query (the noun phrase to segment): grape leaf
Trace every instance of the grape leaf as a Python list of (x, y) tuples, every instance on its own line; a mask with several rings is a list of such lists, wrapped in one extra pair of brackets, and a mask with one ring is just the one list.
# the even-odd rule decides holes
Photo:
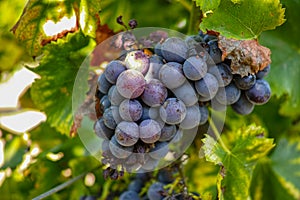
[(274, 31), (270, 31), (262, 34), (260, 41), (261, 43), (271, 49), (272, 53), (271, 56), (272, 62), (271, 66), (272, 66), (270, 73), (266, 79), (269, 81), (273, 94), (279, 97), (286, 95), (287, 99), (285, 103), (283, 103), (280, 109), (280, 113), (285, 116), (296, 117), (300, 115), (300, 87), (299, 82), (300, 70), (299, 66), (300, 58), (300, 46), (299, 33), (300, 29), (299, 26), (295, 26), (295, 22), (297, 25), (299, 20), (300, 15), (299, 13), (300, 5), (300, 1), (288, 1), (284, 0), (283, 3), (287, 8), (286, 14), (288, 20), (283, 26), (279, 27)]
[(264, 131), (261, 127), (256, 127), (254, 124), (244, 128), (239, 129), (237, 132), (229, 133), (228, 140), (230, 144), (230, 149), (228, 149), (223, 145), (218, 144), (220, 143), (213, 143), (213, 138), (207, 134), (205, 139), (203, 139), (204, 144), (203, 148), (205, 153), (206, 160), (221, 164), (221, 168), (220, 172), (218, 176), (218, 180), (217, 185), (220, 199), (247, 199), (249, 195), (249, 189), (252, 173), (255, 166), (257, 160), (265, 156), (274, 146), (273, 139), (268, 139), (261, 136)]
[(259, 161), (254, 170), (250, 189), (252, 199), (255, 200), (281, 200), (286, 199), (291, 200), (295, 199), (296, 200), (284, 187), (285, 182), (280, 180), (278, 176), (274, 173), (270, 164), (270, 158), (266, 158)]
[(100, 0), (81, 0), (80, 3), (80, 13), (79, 20), (80, 26), (84, 34), (92, 37), (96, 37), (97, 21), (98, 12), (99, 12), (101, 7), (100, 4)]
[(5, 169), (9, 167), (13, 169), (17, 167), (17, 165), (21, 163), (23, 161), (23, 157), (28, 147), (24, 142), (21, 136), (16, 136), (11, 140), (6, 142), (4, 150), (4, 164), (0, 169)]
[(197, 6), (200, 6), (200, 8), (202, 11), (202, 12), (206, 13), (207, 11), (211, 11), (217, 9), (221, 2), (221, 0), (195, 0)]
[(49, 1), (31, 0), (27, 2), (27, 3), (23, 11), (22, 15), (18, 21), (12, 29), (13, 32), (18, 40), (22, 42), (28, 50), (30, 55), (35, 56), (40, 55), (43, 41), (49, 38), (44, 32), (42, 28), (43, 25), (46, 21), (48, 19), (54, 20), (56, 22), (61, 18), (65, 16), (70, 16), (72, 12), (71, 6), (66, 5), (64, 1)]
[[(36, 80), (32, 86), (31, 91), (31, 97), (38, 108), (46, 112), (47, 116), (47, 120), (50, 125), (60, 132), (65, 134), (69, 134), (72, 123), (72, 94), (74, 81), (78, 70), (86, 55), (83, 54), (80, 50), (88, 45), (89, 39), (80, 32), (75, 34), (71, 34), (67, 36), (66, 40), (59, 39), (58, 42), (47, 45), (44, 50), (44, 55), (39, 66), (35, 71), (37, 73), (41, 76), (41, 79)], [(86, 81), (87, 79), (87, 74), (82, 74)]]
[(220, 32), (224, 36), (229, 38), (244, 39), (251, 39), (256, 38), (264, 31), (273, 29), (277, 26), (279, 26), (284, 23), (284, 10), (280, 4), (279, 0), (272, 1), (246, 0), (241, 2), (235, 3), (230, 0), (222, 0), (219, 6), (213, 13), (208, 15), (202, 19), (202, 23), (200, 25), (200, 30), (214, 30)]
[(275, 150), (271, 156), (272, 163), (271, 164), (272, 168), (277, 175), (283, 177), (283, 179), (293, 185), (293, 187), (297, 189), (299, 192), (299, 196), (300, 194), (300, 161), (299, 157), (300, 153), (300, 142), (295, 142), (291, 143), (287, 141), (289, 140), (283, 139), (279, 141), (278, 145)]

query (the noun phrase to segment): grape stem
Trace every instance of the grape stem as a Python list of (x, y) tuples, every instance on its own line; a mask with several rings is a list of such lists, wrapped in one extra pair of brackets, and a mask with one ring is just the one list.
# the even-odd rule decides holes
[(215, 124), (211, 118), (208, 119), (208, 120), (211, 127), (215, 135), (217, 140), (225, 151), (226, 153), (230, 155), (231, 153), (231, 152), (228, 148), (223, 141), (219, 132)]
[(188, 31), (188, 35), (196, 34), (198, 31), (199, 30), (198, 27), (201, 20), (201, 11), (199, 7), (197, 7), (195, 2), (193, 0), (192, 5), (192, 6), (190, 10), (190, 15)]

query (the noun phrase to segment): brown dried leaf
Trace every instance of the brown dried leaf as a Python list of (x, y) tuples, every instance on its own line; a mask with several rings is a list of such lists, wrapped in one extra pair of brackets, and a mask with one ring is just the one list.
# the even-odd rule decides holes
[(254, 74), (263, 69), (272, 62), (270, 57), (271, 53), (270, 49), (260, 45), (257, 40), (242, 40), (228, 39), (220, 35), (219, 38), (219, 47), (222, 51), (222, 60), (227, 59), (231, 59), (231, 68), (234, 74), (239, 74), (242, 76), (246, 76), (250, 74)]

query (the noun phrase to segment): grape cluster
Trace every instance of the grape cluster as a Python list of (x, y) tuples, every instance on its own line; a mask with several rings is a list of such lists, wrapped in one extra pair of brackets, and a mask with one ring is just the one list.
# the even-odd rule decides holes
[[(104, 71), (98, 78), (98, 89), (96, 94), (99, 102), (102, 115), (95, 124), (94, 128), (97, 135), (103, 139), (102, 149), (103, 163), (110, 165), (105, 175), (116, 178), (120, 175), (116, 169), (121, 166), (122, 170), (130, 171), (143, 170), (154, 170), (160, 160), (166, 156), (169, 151), (169, 144), (180, 139), (184, 130), (192, 130), (200, 125), (205, 124), (209, 117), (208, 105), (217, 110), (224, 110), (229, 104), (238, 114), (247, 114), (251, 113), (255, 105), (262, 105), (269, 100), (271, 91), (268, 83), (263, 79), (269, 72), (270, 66), (257, 73), (243, 77), (232, 73), (229, 60), (222, 61), (222, 53), (218, 45), (218, 37), (214, 35), (201, 33), (182, 39), (178, 37), (166, 37), (166, 34), (152, 34), (156, 41), (142, 40), (149, 46), (155, 46), (150, 54), (145, 52), (143, 48), (136, 48), (133, 41), (134, 35), (124, 34), (131, 41), (123, 41), (126, 47), (119, 58), (108, 63)], [(160, 39), (158, 35), (163, 35)]]
[[(180, 200), (187, 199), (185, 200), (201, 199), (197, 193), (189, 193), (186, 186), (184, 185), (184, 181), (180, 179), (178, 168), (174, 167), (169, 167), (161, 169), (158, 172), (155, 176), (149, 173), (143, 173), (137, 174), (127, 187), (127, 190), (122, 192), (120, 196), (120, 200), (137, 200), (141, 199), (148, 200)], [(173, 188), (172, 190), (169, 188)]]

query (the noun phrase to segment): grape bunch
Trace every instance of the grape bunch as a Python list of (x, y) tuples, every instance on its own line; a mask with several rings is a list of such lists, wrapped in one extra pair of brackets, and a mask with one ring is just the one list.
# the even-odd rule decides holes
[[(102, 163), (109, 165), (104, 175), (116, 179), (122, 175), (123, 171), (150, 171), (156, 168), (160, 160), (170, 152), (170, 144), (180, 141), (185, 132), (197, 129), (198, 126), (206, 123), (209, 116), (208, 106), (216, 110), (223, 110), (229, 105), (238, 113), (243, 115), (251, 113), (255, 105), (263, 105), (269, 100), (271, 92), (269, 84), (263, 78), (269, 73), (270, 65), (256, 74), (250, 74), (244, 77), (233, 73), (230, 67), (230, 60), (222, 60), (222, 53), (218, 45), (218, 36), (211, 34), (205, 34), (201, 32), (197, 35), (190, 36), (183, 39), (176, 37), (169, 37), (163, 32), (152, 33), (148, 39), (143, 38), (140, 42), (144, 45), (136, 44), (134, 36), (127, 32), (124, 36), (127, 36), (122, 41), (124, 45), (122, 54), (119, 58), (108, 63), (103, 73), (99, 76), (96, 96), (99, 100), (99, 105), (101, 114), (94, 127), (96, 134), (103, 139), (102, 150)], [(147, 46), (147, 48), (137, 48), (141, 46)]]
[(173, 167), (168, 167), (160, 169), (156, 175), (148, 173), (141, 173), (137, 174), (127, 187), (127, 190), (122, 192), (120, 196), (120, 200), (138, 200), (142, 199), (147, 200), (185, 200), (183, 199), (189, 200), (200, 199), (199, 194), (192, 192), (193, 193), (188, 192), (187, 187), (182, 179), (179, 175), (179, 171), (177, 167), (171, 166)]

